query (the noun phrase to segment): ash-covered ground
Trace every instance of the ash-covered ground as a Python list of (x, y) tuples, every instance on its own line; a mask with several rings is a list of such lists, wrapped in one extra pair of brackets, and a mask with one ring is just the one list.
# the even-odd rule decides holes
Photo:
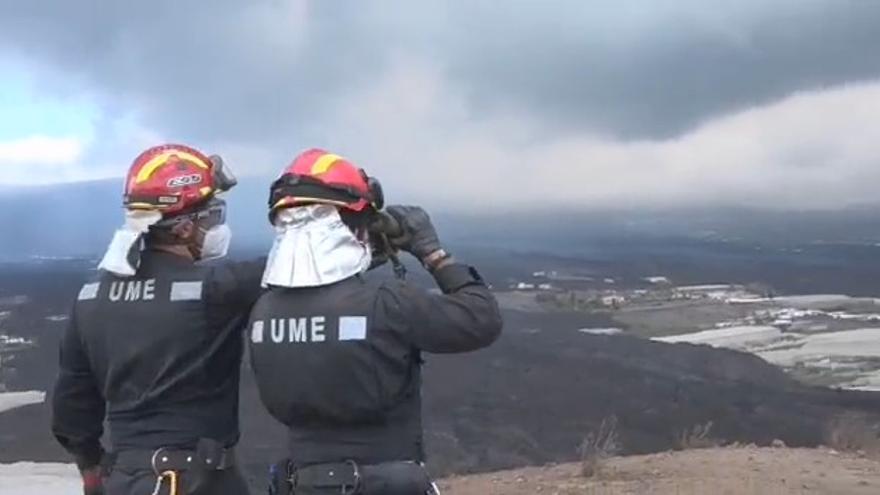
[[(639, 322), (623, 316), (629, 302), (608, 300), (610, 307), (598, 308), (576, 300), (569, 308), (564, 302), (569, 293), (653, 291), (662, 276), (671, 284), (740, 284), (753, 290), (773, 288), (774, 295), (830, 292), (861, 296), (880, 295), (880, 250), (867, 251), (848, 264), (835, 251), (797, 253), (723, 252), (713, 245), (649, 256), (625, 253), (596, 259), (502, 252), (495, 250), (458, 250), (462, 257), (478, 266), (500, 295), (505, 309), (505, 333), (498, 343), (485, 351), (464, 355), (427, 357), (424, 396), (430, 466), (436, 474), (471, 472), (576, 459), (582, 439), (608, 416), (617, 417), (623, 453), (647, 453), (675, 448), (682, 431), (712, 422), (711, 435), (720, 442), (753, 442), (766, 445), (778, 437), (792, 447), (822, 444), (829, 423), (846, 413), (880, 421), (880, 394), (812, 387), (752, 354), (731, 349), (651, 341), (646, 334), (685, 334), (705, 330), (704, 326), (748, 316), (748, 311), (717, 305), (717, 312), (681, 320), (681, 331), (638, 332)], [(67, 309), (93, 262), (68, 260), (0, 266), (0, 334), (7, 336), (0, 354), (4, 392), (49, 391), (56, 372), (57, 348)], [(44, 402), (0, 411), (0, 462), (68, 460), (48, 432), (49, 412)], [(267, 464), (283, 455), (283, 431), (263, 411), (247, 367), (242, 385), (242, 458), (255, 487), (261, 486)], [(414, 269), (412, 277), (417, 284), (430, 282)], [(534, 283), (535, 288), (511, 289), (521, 283)], [(540, 284), (549, 283), (553, 289), (538, 290)], [(555, 307), (546, 297), (555, 293)]]

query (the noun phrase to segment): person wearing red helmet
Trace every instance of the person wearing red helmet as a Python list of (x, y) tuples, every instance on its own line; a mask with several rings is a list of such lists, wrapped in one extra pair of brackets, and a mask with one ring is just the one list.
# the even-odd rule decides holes
[[(288, 428), (289, 458), (273, 466), (272, 486), (275, 494), (425, 495), (436, 491), (424, 467), (421, 419), (421, 352), (444, 353), (466, 352), (488, 346), (499, 336), (502, 324), (496, 300), (474, 268), (456, 262), (442, 247), (427, 212), (416, 206), (384, 206), (380, 184), (346, 159), (315, 148), (300, 154), (271, 187), (268, 214), (277, 234), (262, 278), (266, 289), (252, 309), (248, 325), (251, 362), (261, 398), (268, 411)], [(390, 245), (414, 255), (433, 276), (443, 294), (435, 294), (412, 285), (399, 278), (390, 281), (366, 275), (382, 251), (370, 240), (384, 237)]]
[[(135, 159), (126, 178), (124, 191), (125, 223), (114, 235), (95, 278), (81, 288), (61, 344), (60, 369), (53, 395), (52, 431), (62, 446), (74, 456), (81, 471), (86, 495), (140, 495), (152, 493), (236, 495), (249, 493), (235, 462), (234, 447), (238, 440), (238, 383), (243, 344), (240, 337), (249, 309), (259, 294), (263, 263), (199, 263), (226, 255), (231, 235), (225, 223), (226, 206), (220, 195), (237, 183), (218, 156), (209, 157), (188, 146), (173, 144), (149, 148)], [(111, 454), (105, 454), (101, 441), (105, 419), (110, 428)], [(104, 468), (112, 466), (108, 477)]]

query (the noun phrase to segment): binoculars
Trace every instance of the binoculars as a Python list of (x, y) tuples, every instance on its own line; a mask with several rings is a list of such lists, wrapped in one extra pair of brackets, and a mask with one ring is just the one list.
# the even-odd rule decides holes
[(401, 238), (404, 234), (403, 229), (395, 218), (383, 211), (378, 211), (374, 219), (370, 222), (369, 229), (370, 233), (384, 235), (390, 239)]
[(406, 276), (406, 269), (397, 256), (398, 249), (395, 244), (405, 238), (405, 232), (397, 220), (386, 212), (379, 210), (368, 225), (369, 237), (373, 260), (370, 269), (380, 266), (387, 262), (391, 262), (395, 276), (403, 280)]

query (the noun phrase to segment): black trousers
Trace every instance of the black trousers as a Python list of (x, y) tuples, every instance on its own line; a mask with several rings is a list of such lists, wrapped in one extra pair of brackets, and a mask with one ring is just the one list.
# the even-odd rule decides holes
[(427, 472), (420, 466), (416, 467), (408, 463), (390, 463), (376, 466), (367, 466), (363, 468), (364, 484), (360, 493), (364, 495), (434, 495), (433, 486)]
[[(249, 495), (247, 484), (241, 473), (236, 467), (218, 471), (214, 471), (204, 474), (204, 480), (200, 481), (197, 490), (192, 491), (193, 480), (191, 475), (184, 471), (178, 473), (178, 488), (177, 495)], [(105, 480), (105, 495), (152, 495), (157, 482), (157, 475), (151, 470), (130, 470), (123, 467), (114, 467), (109, 475)], [(170, 495), (170, 490), (169, 480), (166, 479), (157, 495)]]

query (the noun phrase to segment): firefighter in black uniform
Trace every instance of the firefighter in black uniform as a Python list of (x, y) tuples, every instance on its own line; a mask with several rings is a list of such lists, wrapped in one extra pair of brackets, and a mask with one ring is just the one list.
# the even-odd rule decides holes
[[(217, 195), (235, 185), (235, 178), (223, 170), (222, 161), (181, 145), (164, 145), (147, 150), (136, 159), (127, 177), (125, 191), (126, 225), (116, 233), (94, 279), (81, 288), (61, 344), (60, 370), (54, 392), (52, 431), (62, 446), (73, 455), (82, 474), (85, 495), (148, 495), (247, 494), (247, 487), (235, 464), (234, 446), (239, 439), (238, 412), (239, 369), (243, 346), (242, 331), (250, 308), (259, 295), (263, 263), (198, 264), (194, 263), (224, 256), (231, 236), (225, 222), (225, 204)], [(112, 442), (111, 454), (105, 454), (100, 442), (106, 417)]]
[[(381, 214), (382, 196), (379, 183), (341, 157), (319, 150), (310, 150), (300, 155), (272, 187), (269, 213), (277, 234), (263, 277), (263, 286), (270, 288), (259, 299), (251, 314), (248, 331), (253, 368), (262, 400), (270, 413), (289, 428), (289, 459), (273, 466), (272, 490), (280, 494), (425, 495), (437, 491), (424, 468), (421, 413), (421, 352), (455, 353), (475, 350), (490, 345), (500, 334), (502, 323), (495, 299), (474, 268), (456, 262), (442, 249), (429, 217), (421, 208), (393, 206)], [(362, 273), (374, 264), (370, 236), (377, 219), (389, 214), (400, 229), (389, 243), (416, 256), (431, 273), (443, 294), (420, 289), (400, 280), (373, 280)]]

